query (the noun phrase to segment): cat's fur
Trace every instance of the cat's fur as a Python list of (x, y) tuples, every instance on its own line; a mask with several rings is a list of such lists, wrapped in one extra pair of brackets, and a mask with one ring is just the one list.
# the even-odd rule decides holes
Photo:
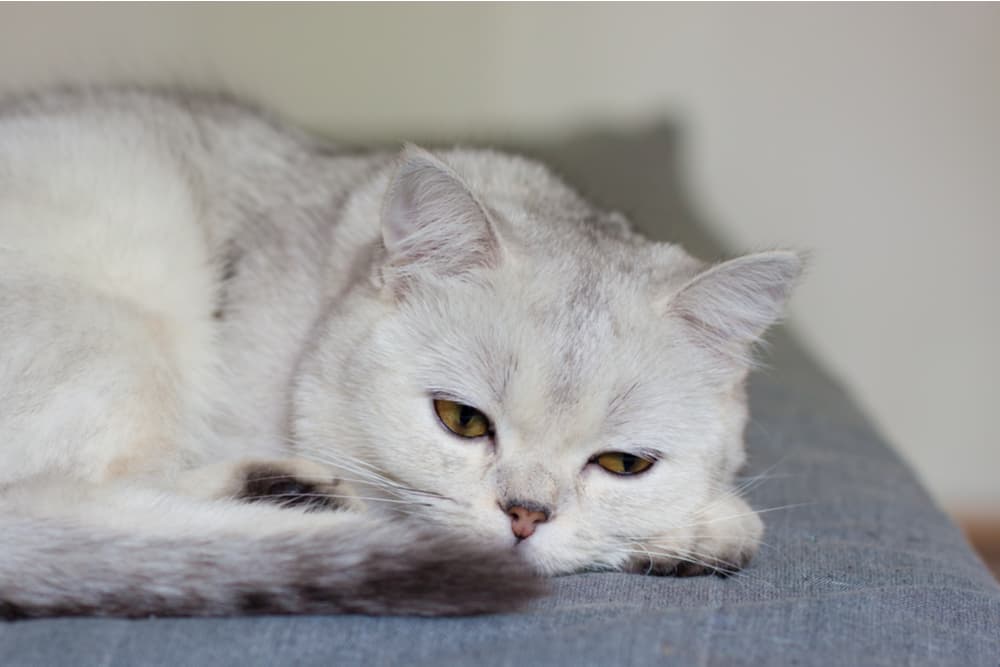
[[(673, 245), (649, 243), (633, 234), (620, 216), (595, 210), (536, 162), (488, 151), (406, 149), (399, 155), (342, 153), (226, 99), (98, 90), (23, 98), (0, 104), (0, 613), (13, 617), (71, 613), (136, 615), (347, 611), (432, 614), (469, 613), (510, 608), (539, 590), (535, 575), (599, 568), (664, 573), (738, 568), (755, 552), (762, 523), (732, 488), (734, 472), (742, 465), (749, 349), (778, 315), (801, 266), (794, 252), (767, 252), (708, 267)], [(434, 396), (474, 406), (492, 419), (491, 436), (467, 441), (448, 433), (432, 411)], [(652, 469), (631, 477), (615, 476), (593, 463), (594, 455), (618, 450), (656, 459)], [(510, 528), (515, 505), (543, 518), (529, 538), (519, 541)], [(321, 500), (284, 508), (252, 502), (258, 495)]]

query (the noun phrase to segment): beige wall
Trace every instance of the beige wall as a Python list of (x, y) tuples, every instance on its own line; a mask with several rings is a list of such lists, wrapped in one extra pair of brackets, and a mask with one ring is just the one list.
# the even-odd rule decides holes
[(814, 266), (792, 309), (791, 322), (811, 347), (860, 395), (883, 428), (945, 502), (957, 510), (1000, 509), (1000, 429), (998, 425), (1000, 358), (994, 340), (1000, 327), (996, 250), (1000, 223), (1000, 5), (706, 5), (373, 5), (359, 6), (187, 5), (0, 5), (0, 86), (11, 89), (58, 80), (131, 80), (220, 84), (265, 100), (311, 126), (346, 136), (400, 138), (412, 134), (555, 132), (596, 120), (628, 123), (668, 115), (682, 122), (692, 190), (704, 214), (734, 249), (784, 245), (816, 249)]

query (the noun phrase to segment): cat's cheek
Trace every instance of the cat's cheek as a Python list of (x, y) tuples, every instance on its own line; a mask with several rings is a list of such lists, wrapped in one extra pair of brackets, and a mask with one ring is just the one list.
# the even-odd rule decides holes
[(554, 521), (541, 525), (531, 537), (517, 543), (515, 548), (536, 573), (546, 576), (555, 576), (596, 569), (616, 569), (607, 562), (608, 552), (605, 541), (596, 534), (576, 524), (573, 517), (564, 513)]
[[(485, 493), (478, 493), (478, 499), (470, 502), (469, 507), (462, 519), (462, 523), (470, 526), (481, 541), (500, 549), (514, 548), (519, 542), (512, 529), (510, 517), (499, 508), (495, 495), (492, 491)], [(468, 492), (476, 493), (477, 489), (471, 488)]]
[(568, 564), (570, 560), (568, 551), (556, 545), (546, 545), (543, 540), (536, 541), (532, 538), (516, 544), (514, 548), (533, 571), (544, 576), (553, 576), (570, 573), (579, 569)]

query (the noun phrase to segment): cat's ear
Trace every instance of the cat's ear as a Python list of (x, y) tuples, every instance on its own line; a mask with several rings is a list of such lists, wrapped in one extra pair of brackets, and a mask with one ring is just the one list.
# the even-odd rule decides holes
[(387, 254), (387, 278), (398, 283), (404, 283), (424, 275), (449, 276), (461, 275), (477, 268), (495, 266), (500, 258), (500, 248), (493, 226), (483, 208), (474, 195), (451, 168), (431, 153), (409, 144), (401, 154), (397, 169), (387, 189), (382, 209), (382, 238)]
[(669, 311), (683, 320), (699, 343), (727, 357), (742, 362), (748, 361), (748, 350), (780, 316), (793, 287), (803, 268), (803, 255), (789, 251), (772, 251), (744, 256), (713, 266), (695, 276), (672, 297), (668, 305)]

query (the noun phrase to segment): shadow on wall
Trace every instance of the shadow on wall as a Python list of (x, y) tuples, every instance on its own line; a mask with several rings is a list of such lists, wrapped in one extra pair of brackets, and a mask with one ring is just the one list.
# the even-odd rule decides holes
[(511, 150), (539, 159), (551, 166), (588, 199), (601, 207), (621, 211), (650, 239), (677, 243), (699, 258), (709, 260), (721, 258), (724, 253), (722, 242), (710, 234), (700, 220), (686, 193), (682, 176), (681, 131), (675, 123), (663, 122), (648, 128), (626, 131), (607, 129), (581, 132), (561, 141), (544, 144), (523, 145), (516, 142), (509, 144)]
[[(537, 159), (552, 168), (588, 200), (599, 207), (624, 213), (645, 236), (653, 240), (677, 243), (701, 259), (712, 260), (724, 258), (724, 245), (701, 225), (683, 186), (681, 151), (681, 129), (672, 121), (662, 121), (651, 126), (626, 130), (613, 127), (582, 129), (557, 140), (545, 141), (518, 139), (499, 140), (485, 136), (466, 137), (447, 142), (417, 140), (418, 144), (432, 148), (442, 148), (456, 145), (489, 147)], [(352, 152), (370, 149), (373, 145), (341, 140), (334, 136), (337, 147)], [(399, 148), (399, 144), (378, 142), (379, 147), (390, 151)]]

